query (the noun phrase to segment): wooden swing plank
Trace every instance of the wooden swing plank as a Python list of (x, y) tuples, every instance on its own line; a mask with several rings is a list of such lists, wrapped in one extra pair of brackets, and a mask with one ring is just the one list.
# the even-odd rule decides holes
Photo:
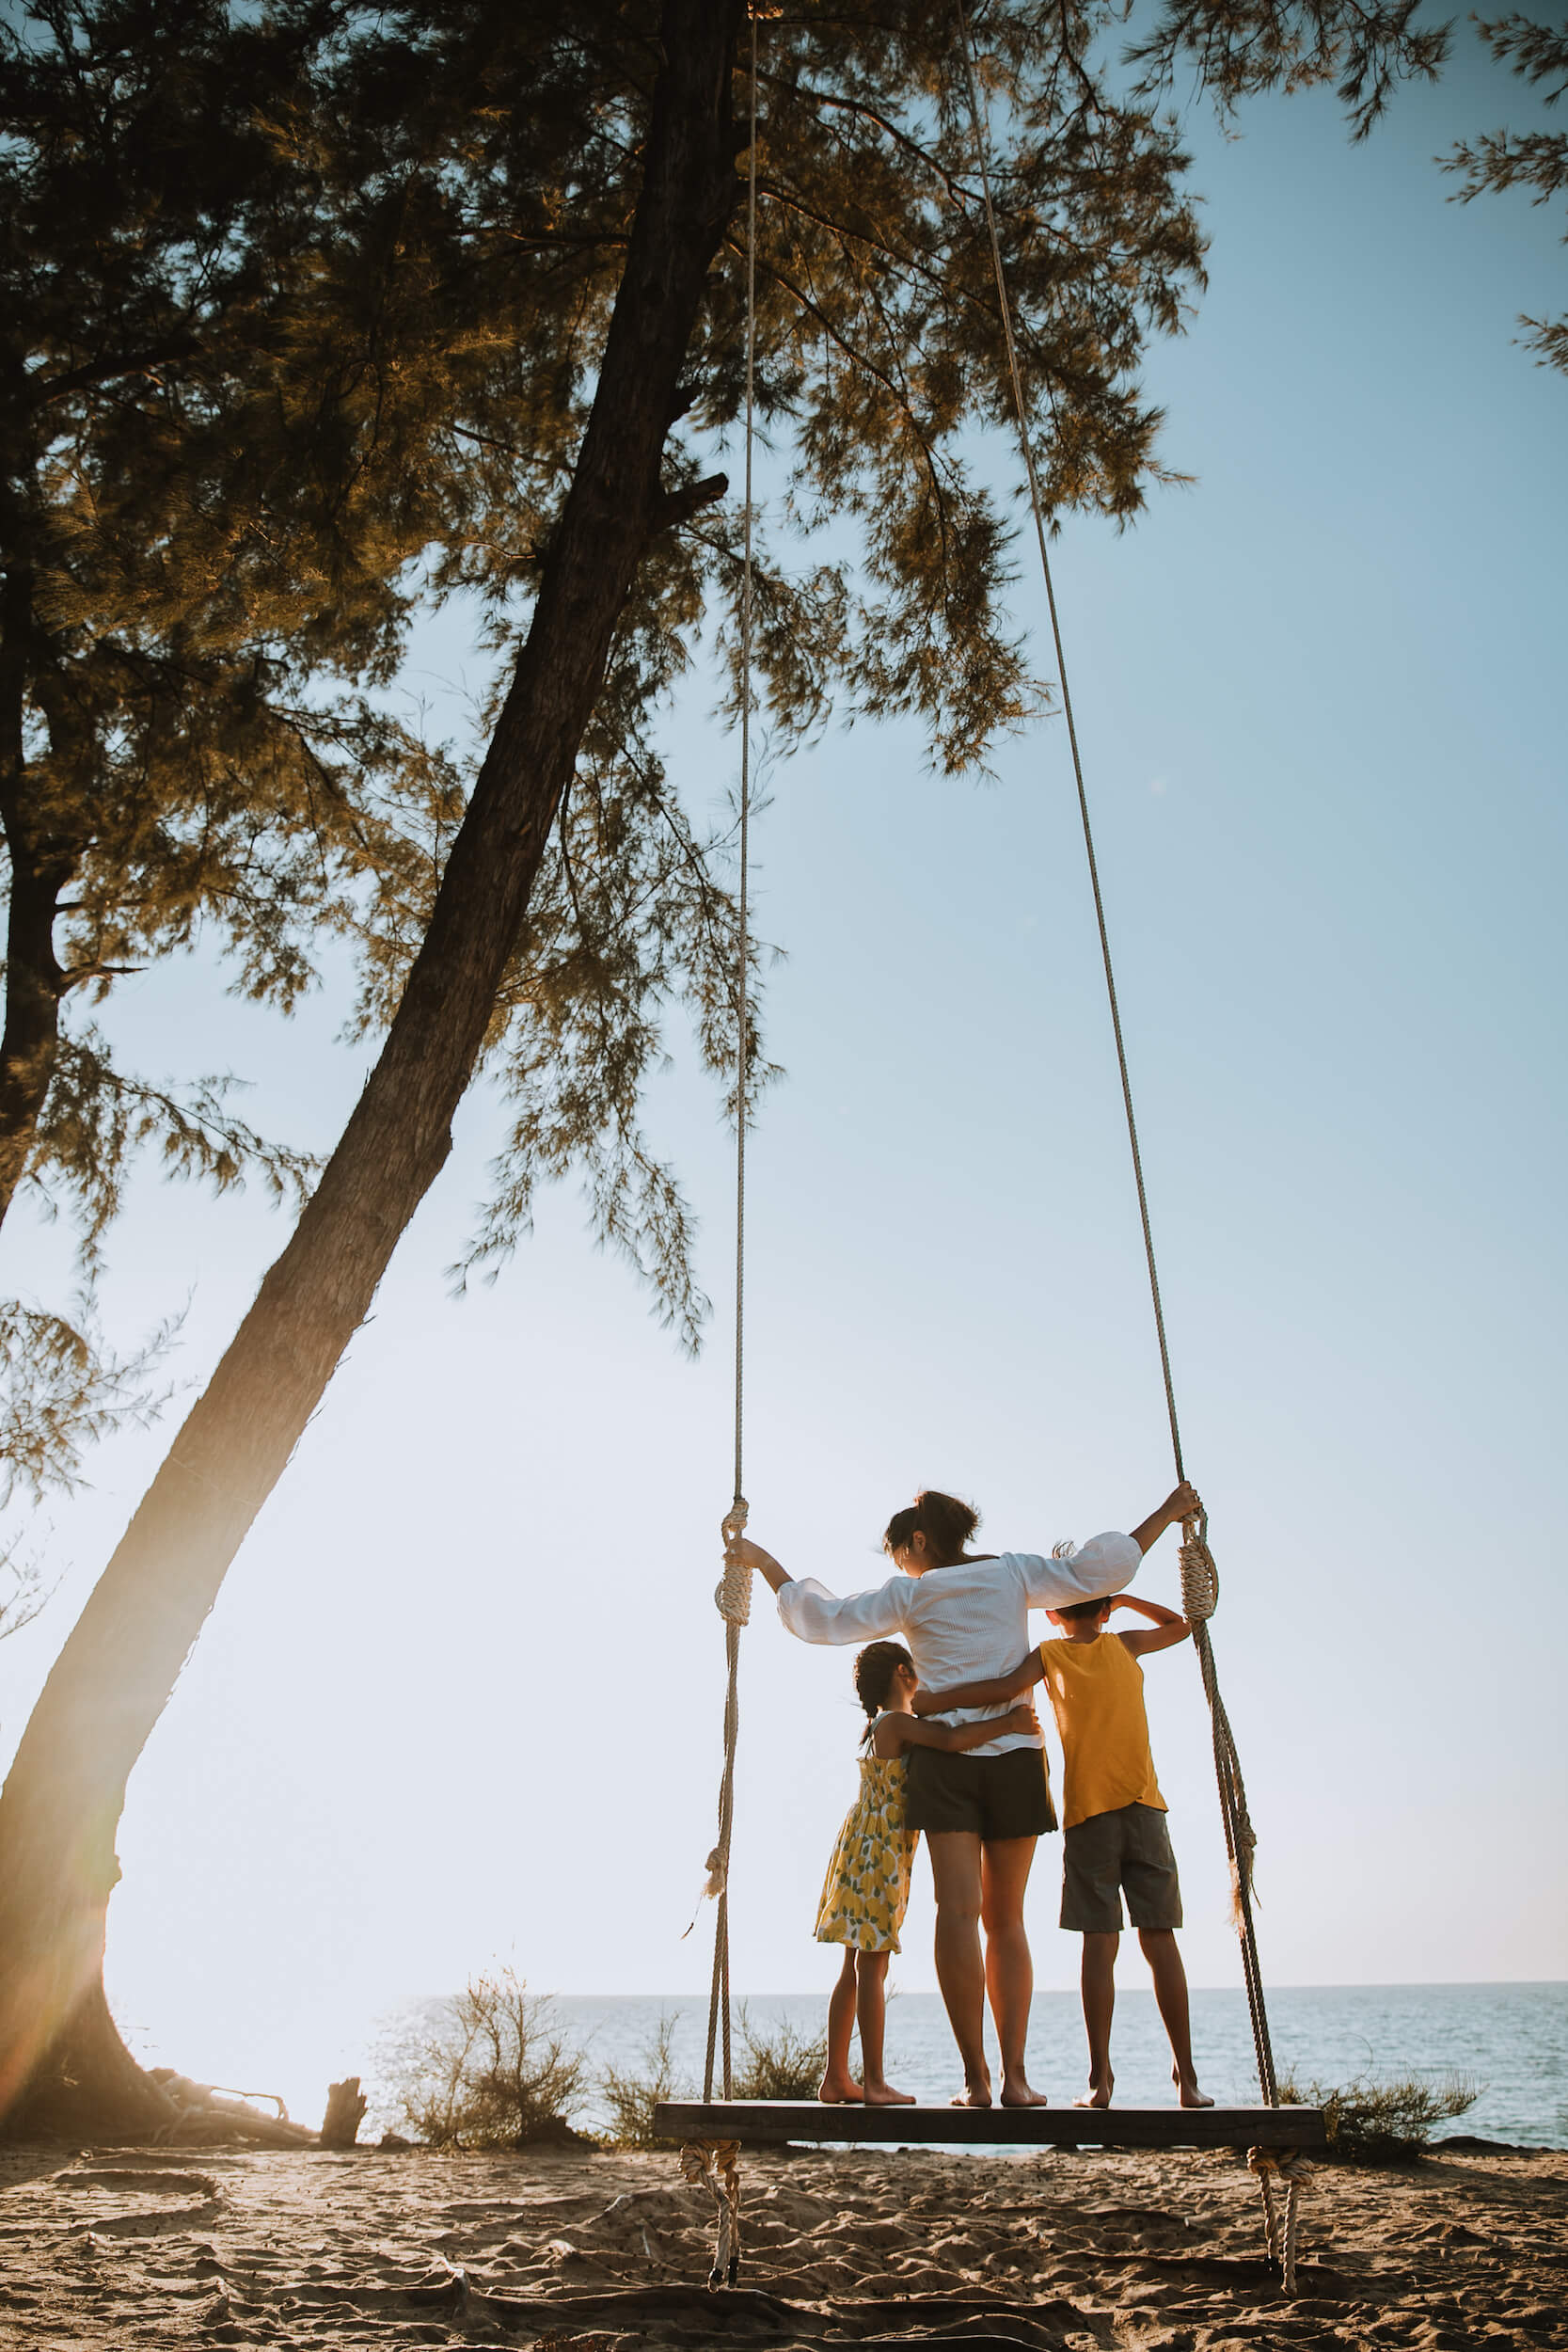
[(783, 2144), (792, 2141), (965, 2146), (1109, 2146), (1126, 2148), (1323, 2148), (1327, 2142), (1323, 2110), (1300, 2106), (1186, 2109), (1176, 2106), (1090, 2109), (1069, 2106), (973, 2109), (947, 2106), (878, 2106), (825, 2105), (815, 2101), (660, 2102), (654, 2109), (654, 2129), (661, 2137), (684, 2139), (730, 2139), (753, 2144)]

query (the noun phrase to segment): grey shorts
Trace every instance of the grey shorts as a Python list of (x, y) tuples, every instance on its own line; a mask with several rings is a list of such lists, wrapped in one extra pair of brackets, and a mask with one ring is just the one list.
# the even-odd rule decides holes
[(1084, 1933), (1118, 1932), (1124, 1925), (1119, 1893), (1124, 1889), (1132, 1926), (1144, 1931), (1177, 1930), (1183, 1924), (1180, 1885), (1164, 1811), (1137, 1803), (1090, 1817), (1068, 1829), (1064, 1840), (1064, 1877), (1060, 1925), (1064, 1930)]

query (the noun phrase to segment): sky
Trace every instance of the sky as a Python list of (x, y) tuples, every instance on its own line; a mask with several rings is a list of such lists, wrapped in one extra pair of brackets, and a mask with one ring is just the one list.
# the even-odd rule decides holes
[[(1146, 381), (1168, 412), (1164, 456), (1196, 482), (1158, 493), (1132, 531), (1069, 518), (1055, 559), (1164, 1277), (1188, 1468), (1207, 1499), (1224, 1589), (1212, 1638), (1257, 1824), (1261, 1964), (1278, 1984), (1532, 1979), (1564, 1975), (1562, 1401), (1561, 462), (1568, 386), (1517, 346), (1516, 314), (1561, 306), (1558, 225), (1517, 197), (1457, 206), (1432, 159), (1457, 136), (1528, 117), (1510, 78), (1468, 56), (1438, 89), (1402, 92), (1372, 139), (1351, 148), (1324, 95), (1251, 105), (1228, 140), (1199, 112), (1186, 121), (1212, 239), (1209, 289), (1185, 338), (1151, 352)], [(689, 1362), (562, 1189), (493, 1290), (450, 1295), (501, 1126), (478, 1098), (337, 1379), (237, 1562), (129, 1790), (110, 1924), (108, 1990), (134, 2044), (206, 2079), (281, 2088), (307, 2111), (391, 2004), (507, 1960), (540, 1992), (702, 1994), (712, 1919), (686, 1937), (713, 1831), (723, 1697), (718, 1525), (729, 1500), (731, 1165), (718, 1104), (680, 1037), (649, 1112), (698, 1209), (711, 1343)], [(882, 1523), (923, 1483), (971, 1497), (990, 1548), (1036, 1549), (1141, 1518), (1172, 1484), (1168, 1439), (1064, 730), (1053, 720), (1002, 752), (993, 782), (933, 778), (911, 730), (863, 723), (772, 769), (754, 849), (768, 1049), (784, 1067), (749, 1150), (747, 1487), (757, 1539), (841, 1591), (879, 1581)], [(732, 1929), (737, 1990), (825, 1989), (837, 1959), (810, 1936), (821, 1875), (855, 1777), (850, 1654), (793, 1644), (760, 1592), (744, 1645)], [(122, 985), (106, 1025), (149, 1075), (239, 1072), (253, 1124), (321, 1149), (335, 1138), (363, 1075), (341, 964), (292, 1024), (231, 999), (200, 956)], [(124, 1339), (188, 1302), (176, 1376), (195, 1393), (286, 1234), (258, 1192), (218, 1204), (145, 1171), (111, 1240), (105, 1316)], [(4, 1754), (176, 1423), (102, 1447), (81, 1496), (48, 1507), (24, 1539), (59, 1583), (39, 1621), (0, 1646)], [(1200, 1687), (1190, 1648), (1148, 1661), (1150, 1725), (1184, 1883), (1193, 1981), (1239, 1981)], [(697, 678), (662, 732), (693, 807), (721, 803), (736, 760)], [(410, 650), (409, 691), (439, 701), (483, 677), (467, 615), (449, 612)], [(1058, 1851), (1043, 1847), (1029, 1900), (1040, 1983), (1075, 1981), (1077, 1945), (1054, 1928)], [(8, 1227), (0, 1279), (58, 1296), (69, 1281), (61, 1232)], [(897, 1980), (930, 1989), (930, 1900), (922, 1870)], [(1022, 566), (1015, 609), (1048, 667), (1042, 594)], [(1139, 1584), (1177, 1598), (1169, 1536)]]

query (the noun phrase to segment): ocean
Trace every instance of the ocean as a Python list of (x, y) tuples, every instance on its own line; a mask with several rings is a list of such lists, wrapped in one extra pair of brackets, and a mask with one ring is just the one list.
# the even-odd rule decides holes
[[(1526, 2146), (1568, 2147), (1568, 1982), (1278, 1989), (1269, 1991), (1269, 2015), (1277, 2072), (1292, 2074), (1301, 2089), (1415, 2076), (1438, 2085), (1462, 2077), (1479, 2093), (1467, 2114), (1434, 2129)], [(549, 2004), (550, 2027), (586, 2055), (589, 2089), (574, 2120), (589, 2129), (604, 2119), (593, 2084), (599, 2071), (642, 2072), (661, 2018), (671, 2018), (677, 2095), (701, 2090), (706, 2026), (706, 1999), (695, 1996), (560, 1996)], [(890, 2004), (887, 2041), (888, 2077), (924, 2101), (944, 2102), (958, 2085), (957, 2063), (940, 1998), (930, 1994), (896, 1994)], [(1194, 2050), (1201, 2083), (1221, 2103), (1253, 2104), (1259, 2096), (1245, 2002), (1242, 1991), (1195, 1989), (1192, 1995)], [(1118, 2104), (1159, 2105), (1172, 2100), (1168, 2052), (1150, 1992), (1131, 1982), (1118, 1995), (1112, 2052)], [(1032, 2079), (1055, 2104), (1068, 2104), (1082, 2090), (1086, 2065), (1077, 1994), (1053, 1990), (1036, 1994), (1029, 2045)], [(432, 1999), (409, 2003), (381, 2021), (364, 2072), (372, 2128), (397, 2122), (400, 2084), (443, 2006)], [(819, 1995), (768, 1994), (749, 1997), (745, 2016), (754, 2032), (771, 2037), (785, 2023), (802, 2036), (821, 2033), (825, 2004)]]

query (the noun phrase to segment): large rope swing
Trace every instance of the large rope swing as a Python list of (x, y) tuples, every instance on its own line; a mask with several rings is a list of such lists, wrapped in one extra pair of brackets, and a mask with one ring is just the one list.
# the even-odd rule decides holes
[[(717, 2064), (722, 2103), (733, 2103), (728, 1888), (738, 1723), (737, 1677), (740, 1630), (750, 1619), (752, 1573), (735, 1554), (748, 1514), (743, 1480), (745, 1173), (751, 1023), (749, 931), (757, 151), (757, 18), (750, 13), (750, 83), (746, 247), (743, 564), (740, 617), (741, 715), (736, 1014), (736, 1309), (734, 1341), (734, 1494), (721, 1524), (726, 1564), (715, 1598), (725, 1624), (726, 1690), (717, 1840), (708, 1859), (707, 1893), (716, 1899), (715, 1936), (702, 2109), (672, 2104), (659, 2111), (667, 2128), (687, 2135), (681, 2161), (688, 2179), (706, 2184), (715, 2201), (720, 2231), (709, 2285), (735, 2284), (739, 2264), (739, 2137), (711, 2136), (732, 2123), (713, 2098)], [(1287, 2294), (1295, 2292), (1297, 2211), (1307, 2170), (1298, 2149), (1323, 2141), (1322, 2116), (1299, 2106), (1281, 2112), (1253, 1917), (1252, 1867), (1256, 1845), (1237, 1749), (1219, 1687), (1209, 1622), (1218, 1603), (1219, 1581), (1203, 1513), (1185, 1522), (1180, 1552), (1180, 1586), (1212, 1721), (1214, 1765), (1259, 2087), (1271, 2129), (1247, 2153), (1261, 2190), (1269, 2256), (1280, 2266)], [(961, 0), (955, 0), (955, 15), (1014, 411), (1046, 594), (1121, 1089), (1177, 1480), (1185, 1482), (1182, 1446), (1148, 1200), (1090, 813), (1049, 552), (1050, 515), (1031, 442), (1013, 316), (993, 199), (989, 139), (970, 24)], [(768, 2102), (776, 2111), (738, 2107), (732, 2122), (745, 2138), (1109, 2140), (1156, 2145), (1236, 2144), (1237, 2125), (1245, 2118), (1255, 2137), (1264, 2122), (1255, 2110), (972, 2110), (960, 2134), (953, 2110), (824, 2109)], [(1284, 2189), (1284, 2214), (1275, 2206), (1275, 2186)]]

